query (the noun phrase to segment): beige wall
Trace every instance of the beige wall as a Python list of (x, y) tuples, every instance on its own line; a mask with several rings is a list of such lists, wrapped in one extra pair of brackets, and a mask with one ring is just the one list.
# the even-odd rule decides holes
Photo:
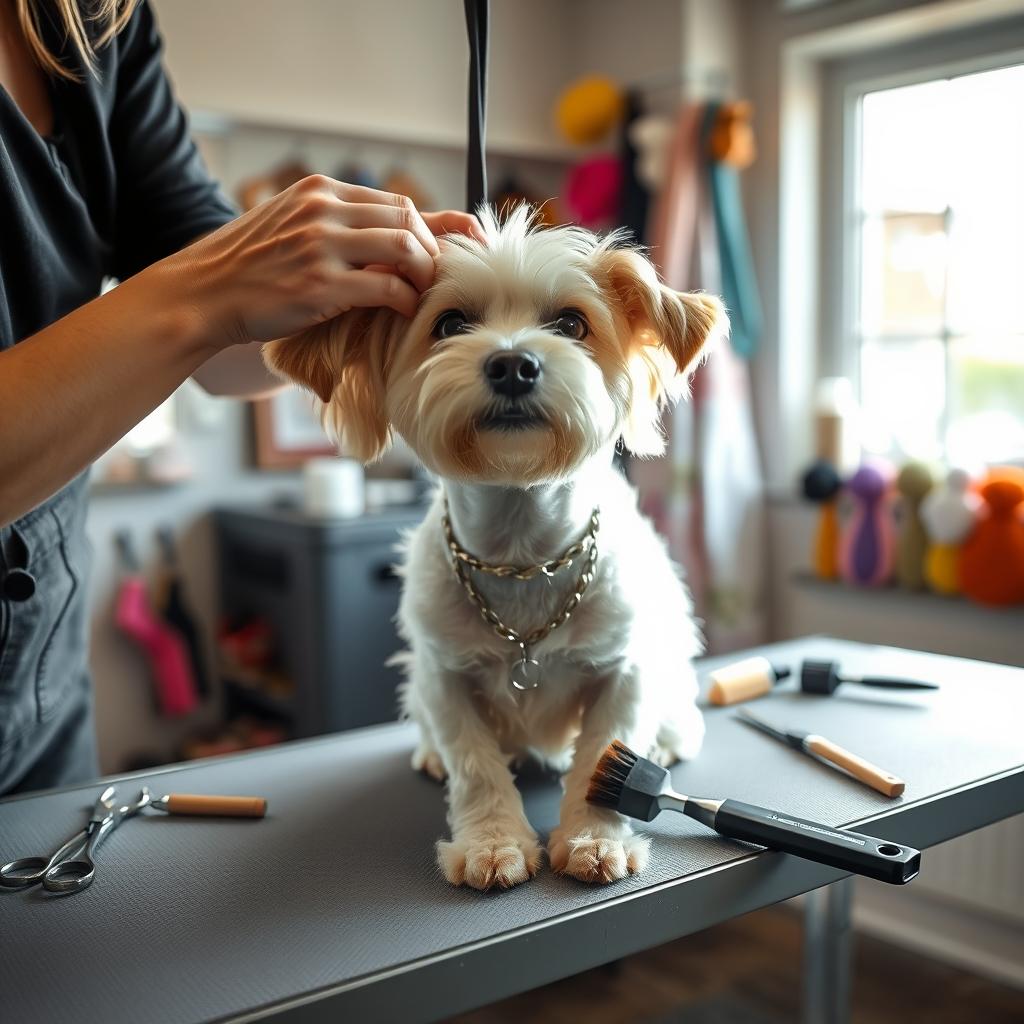
[[(156, 9), (167, 44), (168, 61), (183, 99), (190, 106), (231, 114), (243, 119), (460, 145), (465, 133), (467, 47), (462, 3), (454, 0), (292, 0), (287, 4), (262, 0), (157, 0)], [(493, 148), (502, 150), (565, 149), (551, 121), (552, 102), (563, 85), (590, 69), (627, 81), (677, 63), (682, 55), (681, 18), (685, 0), (642, 0), (626, 5), (616, 0), (493, 0), (491, 7), (489, 131)]]

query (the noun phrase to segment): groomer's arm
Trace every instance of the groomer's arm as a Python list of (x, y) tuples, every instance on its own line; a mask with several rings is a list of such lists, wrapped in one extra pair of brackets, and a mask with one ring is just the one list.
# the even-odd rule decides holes
[(0, 526), (9, 524), (62, 487), (169, 396), (189, 374), (216, 350), (197, 310), (164, 297), (157, 308), (152, 301), (164, 275), (156, 267), (90, 303), (28, 339), (0, 353)]
[[(432, 284), (438, 242), (408, 199), (314, 175), (182, 250), (145, 268), (113, 290), (0, 354), (0, 525), (11, 522), (62, 487), (159, 404), (191, 374), (220, 353), (244, 348), (247, 359), (259, 359), (259, 343), (294, 334), (358, 307), (389, 307), (408, 317), (414, 314), (420, 292)], [(444, 214), (445, 224), (456, 230), (479, 230), (466, 215)], [(367, 268), (392, 267), (392, 274)]]

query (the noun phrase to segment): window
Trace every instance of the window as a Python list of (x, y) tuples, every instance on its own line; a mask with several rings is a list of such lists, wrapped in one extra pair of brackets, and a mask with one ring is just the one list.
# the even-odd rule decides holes
[(1024, 460), (1024, 63), (991, 70), (854, 93), (857, 101), (847, 107), (852, 156), (847, 167), (851, 216), (845, 241), (847, 296), (844, 331), (847, 363), (858, 382), (863, 417), (862, 441), (866, 450), (898, 459), (915, 458), (967, 465)]

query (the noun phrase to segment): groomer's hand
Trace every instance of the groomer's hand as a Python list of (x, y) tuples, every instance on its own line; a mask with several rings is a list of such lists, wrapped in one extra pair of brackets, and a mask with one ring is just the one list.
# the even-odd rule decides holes
[(474, 215), (458, 211), (443, 211), (439, 212), (425, 212), (421, 214), (425, 223), (434, 235), (439, 237), (448, 234), (462, 234), (474, 237), (481, 241), (486, 240), (480, 224)]
[(181, 301), (205, 321), (205, 335), (220, 347), (243, 342), (263, 342), (292, 335), (358, 307), (389, 307), (410, 318), (415, 313), (420, 293), (432, 285), (438, 249), (435, 234), (457, 232), (481, 236), (476, 218), (456, 211), (422, 215), (408, 198), (315, 175), (301, 181), (175, 255), (150, 268)]

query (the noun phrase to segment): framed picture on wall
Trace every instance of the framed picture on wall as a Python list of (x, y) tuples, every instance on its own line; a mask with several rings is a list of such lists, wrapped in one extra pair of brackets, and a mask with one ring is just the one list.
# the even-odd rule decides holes
[(254, 449), (256, 465), (262, 469), (297, 469), (311, 457), (336, 454), (336, 449), (327, 436), (321, 424), (319, 414), (309, 393), (295, 387), (289, 387), (268, 398), (253, 402)]

